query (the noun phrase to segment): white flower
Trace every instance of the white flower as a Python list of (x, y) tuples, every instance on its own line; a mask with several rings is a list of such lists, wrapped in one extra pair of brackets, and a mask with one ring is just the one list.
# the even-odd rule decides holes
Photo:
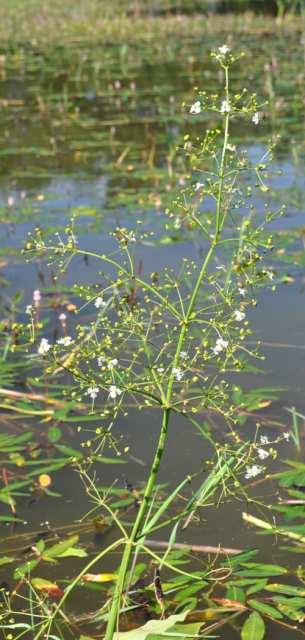
[(216, 356), (228, 347), (228, 341), (224, 340), (224, 339), (220, 337), (218, 338), (217, 339), (214, 348), (211, 350), (213, 351)]
[(274, 273), (272, 271), (268, 270), (267, 272), (266, 270), (266, 274), (268, 278), (272, 281), (274, 278)]
[(66, 321), (67, 317), (65, 313), (61, 313), (59, 316), (59, 320), (64, 323)]
[(161, 374), (164, 373), (164, 369), (165, 371), (164, 367), (161, 366), (157, 368), (157, 372)]
[(204, 183), (197, 182), (195, 186), (195, 192), (196, 192), (201, 189), (205, 186)]
[(116, 399), (116, 397), (122, 394), (122, 390), (117, 387), (118, 386), (112, 385), (109, 388), (109, 395), (112, 399)]
[(191, 105), (190, 112), (192, 114), (199, 114), (201, 111), (201, 105), (200, 101), (197, 101)]
[(256, 125), (258, 125), (260, 121), (260, 116), (259, 112), (258, 112), (254, 113), (254, 114), (252, 118), (252, 122)]
[(226, 114), (224, 113), (229, 113), (231, 111), (231, 107), (230, 103), (226, 100), (223, 100), (221, 106), (221, 110), (220, 108), (221, 113)]
[(100, 296), (96, 298), (94, 304), (97, 309), (98, 309), (105, 306), (106, 304), (106, 303), (101, 296)]
[(236, 321), (239, 322), (243, 321), (246, 318), (245, 313), (239, 310), (235, 310), (233, 314)]
[(290, 439), (290, 433), (288, 432), (284, 432), (283, 434), (283, 438), (287, 441), (291, 440)]
[(36, 289), (38, 290), (34, 290), (33, 295), (33, 299), (35, 306), (39, 306), (39, 305), (41, 301), (41, 294), (40, 290)]
[(62, 345), (66, 347), (71, 345), (73, 343), (73, 339), (69, 336), (66, 336), (62, 337), (57, 340), (57, 344)]
[(268, 436), (263, 435), (265, 436), (260, 436), (260, 443), (264, 445), (265, 445), (269, 444), (269, 440)]
[(236, 150), (236, 145), (228, 144), (227, 145), (227, 149), (232, 152), (235, 152)]
[(264, 469), (262, 466), (258, 465), (254, 465), (251, 467), (247, 466), (246, 469), (245, 479), (250, 479), (255, 477), (264, 471)]
[(269, 452), (264, 449), (260, 448), (258, 448), (257, 451), (258, 457), (262, 460), (263, 460), (269, 457)]
[(104, 362), (105, 362), (105, 358), (104, 356), (100, 356), (101, 357), (98, 357), (97, 362), (98, 366), (101, 366), (99, 367), (103, 366)]
[(108, 363), (108, 368), (111, 369), (115, 367), (118, 363), (118, 360), (115, 358), (111, 360)]
[(89, 387), (86, 393), (86, 394), (90, 396), (92, 400), (95, 400), (99, 392), (99, 388), (97, 387)]
[(173, 371), (174, 377), (175, 375), (176, 380), (180, 382), (183, 378), (184, 377), (184, 373), (180, 368), (174, 367), (172, 371)]
[(38, 354), (43, 356), (46, 355), (51, 348), (51, 346), (49, 342), (46, 338), (42, 338), (40, 344), (38, 348)]
[(33, 306), (31, 305), (27, 305), (25, 311), (25, 312), (27, 315), (31, 315), (33, 311)]
[(185, 351), (181, 351), (180, 354), (181, 359), (186, 359), (188, 356), (187, 352)]
[(240, 295), (244, 297), (246, 293), (246, 289), (240, 287), (239, 289), (238, 287), (238, 291)]
[(10, 195), (9, 197), (8, 195), (7, 203), (8, 201), (8, 206), (11, 207), (14, 205), (15, 201), (14, 197)]
[(230, 52), (230, 48), (226, 45), (223, 45), (219, 47), (218, 48), (219, 53), (223, 56)]

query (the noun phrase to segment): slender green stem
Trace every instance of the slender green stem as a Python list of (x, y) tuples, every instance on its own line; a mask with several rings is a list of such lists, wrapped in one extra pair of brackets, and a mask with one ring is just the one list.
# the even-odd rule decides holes
[[(216, 242), (217, 242), (225, 220), (225, 212), (222, 211), (223, 191), (224, 184), (225, 170), (225, 159), (228, 141), (229, 133), (229, 128), (230, 112), (228, 111), (225, 116), (224, 131), (224, 136), (222, 152), (219, 173), (219, 185), (217, 201), (216, 212), (216, 229), (215, 238)], [(225, 67), (225, 99), (228, 106), (230, 105), (229, 98), (229, 86), (228, 67)], [(222, 212), (224, 214), (221, 219)]]
[[(225, 115), (224, 138), (220, 165), (216, 217), (216, 230), (215, 237), (210, 246), (203, 263), (191, 296), (186, 314), (182, 324), (173, 361), (172, 371), (169, 377), (165, 399), (166, 403), (163, 414), (161, 428), (155, 454), (141, 504), (129, 538), (126, 543), (122, 558), (109, 616), (106, 632), (104, 640), (112, 640), (117, 626), (121, 600), (123, 592), (130, 560), (134, 546), (141, 537), (141, 529), (156, 483), (157, 477), (165, 447), (171, 411), (171, 403), (174, 380), (174, 369), (178, 366), (180, 356), (191, 322), (200, 289), (207, 272), (210, 261), (215, 250), (222, 225), (221, 215), (225, 160), (229, 131), (229, 114)], [(229, 100), (228, 81), (228, 73), (226, 68), (226, 99)]]

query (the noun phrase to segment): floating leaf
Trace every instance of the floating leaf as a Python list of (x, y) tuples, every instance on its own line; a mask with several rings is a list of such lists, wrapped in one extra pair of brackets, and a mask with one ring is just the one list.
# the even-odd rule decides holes
[(268, 564), (254, 563), (248, 562), (250, 563), (242, 563), (242, 569), (237, 570), (235, 575), (238, 575), (248, 577), (252, 576), (259, 577), (265, 577), (281, 575), (287, 573), (287, 569), (281, 566), (273, 564)]
[(146, 640), (150, 636), (154, 634), (161, 636), (165, 636), (165, 632), (172, 628), (179, 621), (183, 622), (188, 614), (188, 610), (179, 614), (170, 616), (164, 620), (150, 620), (143, 626), (134, 630), (125, 632), (119, 632), (114, 634), (114, 640)]
[(87, 557), (88, 554), (87, 553), (84, 549), (77, 547), (72, 547), (66, 550), (57, 556), (60, 558), (67, 557), (78, 557), (82, 558)]
[(272, 583), (268, 583), (270, 584), (266, 585), (265, 590), (282, 594), (286, 595), (297, 596), (305, 596), (305, 588), (294, 586), (284, 584)]
[(245, 603), (245, 595), (244, 590), (239, 587), (237, 587), (233, 585), (233, 586), (229, 587), (226, 592), (226, 599), (233, 601), (236, 601), (243, 604)]
[(232, 556), (226, 559), (223, 563), (224, 566), (235, 566), (243, 563), (249, 560), (258, 554), (258, 549), (254, 548), (255, 549), (250, 549), (244, 552), (236, 554), (235, 556)]
[(53, 427), (50, 427), (47, 433), (48, 440), (52, 443), (58, 442), (62, 436), (62, 432), (60, 428), (56, 426), (51, 426)]
[(215, 603), (219, 604), (223, 607), (226, 607), (230, 609), (244, 609), (245, 605), (241, 602), (237, 600), (226, 598), (220, 598), (214, 597), (213, 600)]
[(298, 596), (292, 597), (287, 597), (279, 595), (277, 596), (273, 596), (272, 600), (276, 603), (279, 604), (284, 604), (290, 607), (297, 609), (304, 608), (305, 606), (305, 598), (299, 597)]
[(57, 584), (50, 581), (42, 578), (36, 577), (31, 580), (31, 584), (36, 590), (41, 591), (52, 597), (58, 598), (63, 596), (64, 594), (63, 590), (59, 588)]
[(9, 515), (0, 515), (0, 522), (6, 522), (23, 523), (23, 521), (22, 519), (15, 516)]
[(87, 573), (82, 576), (82, 580), (86, 582), (93, 582), (102, 583), (114, 581), (117, 579), (117, 575), (113, 573), (103, 573), (97, 574)]
[(305, 618), (305, 615), (303, 611), (299, 611), (295, 609), (291, 606), (281, 603), (278, 603), (278, 607), (281, 612), (287, 617), (294, 621), (301, 622), (303, 622)]
[(256, 610), (265, 615), (267, 615), (274, 619), (280, 619), (283, 617), (282, 615), (278, 610), (271, 606), (265, 603), (260, 602), (255, 599), (250, 599), (247, 603), (250, 607)]
[(2, 566), (13, 562), (16, 559), (13, 557), (5, 556), (1, 556), (3, 557), (0, 557), (0, 566)]
[(38, 559), (34, 558), (34, 559), (28, 561), (24, 563), (15, 569), (14, 574), (14, 579), (20, 579), (27, 575), (36, 567), (38, 563)]
[(59, 556), (72, 547), (77, 543), (79, 539), (79, 535), (75, 535), (63, 541), (58, 543), (47, 549), (46, 550), (43, 556), (44, 559), (52, 559)]
[(263, 640), (265, 633), (265, 624), (260, 614), (256, 612), (252, 612), (246, 620), (243, 625), (241, 632), (241, 640)]
[(250, 595), (256, 593), (256, 592), (261, 590), (264, 589), (267, 584), (267, 579), (263, 579), (257, 581), (251, 586), (247, 589), (247, 595)]

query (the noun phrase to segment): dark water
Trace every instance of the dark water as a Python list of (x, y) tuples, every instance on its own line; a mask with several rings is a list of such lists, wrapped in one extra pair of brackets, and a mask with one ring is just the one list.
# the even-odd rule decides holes
[[(6, 263), (2, 270), (7, 282), (2, 288), (3, 301), (21, 289), (23, 293), (22, 307), (31, 302), (33, 290), (38, 287), (46, 292), (51, 282), (51, 270), (47, 265), (26, 264), (19, 253), (27, 233), (37, 224), (52, 230), (62, 227), (73, 213), (79, 217), (80, 243), (93, 250), (106, 251), (111, 242), (106, 234), (118, 223), (130, 226), (140, 217), (145, 228), (162, 229), (164, 207), (172, 193), (184, 179), (186, 171), (180, 150), (184, 132), (196, 129), (199, 133), (215, 124), (204, 116), (194, 123), (181, 103), (191, 104), (194, 86), (217, 91), (221, 80), (207, 56), (211, 47), (222, 43), (209, 36), (204, 42), (195, 40), (190, 37), (179, 43), (173, 38), (162, 44), (149, 38), (140, 45), (116, 45), (91, 48), (87, 43), (55, 50), (26, 49), (5, 54), (0, 72), (0, 188), (1, 252)], [(258, 158), (266, 141), (280, 135), (274, 165), (281, 175), (275, 175), (270, 200), (287, 203), (287, 214), (274, 226), (277, 232), (304, 226), (305, 178), (304, 162), (305, 140), (305, 51), (301, 30), (291, 34), (284, 29), (276, 33), (240, 37), (237, 44), (246, 51), (245, 61), (237, 65), (232, 80), (237, 91), (247, 85), (270, 104), (263, 106), (266, 118), (259, 128), (233, 127), (232, 138)], [(289, 274), (294, 282), (261, 294), (251, 319), (265, 355), (264, 372), (260, 377), (241, 376), (240, 384), (282, 388), (277, 401), (259, 416), (280, 421), (289, 429), (290, 417), (285, 408), (295, 406), (302, 413), (305, 409), (305, 300), (303, 267), (292, 264), (278, 266), (279, 275)], [(44, 529), (47, 520), (52, 528), (79, 519), (88, 509), (87, 497), (73, 471), (66, 469), (55, 476), (54, 487), (63, 497), (52, 502), (45, 498), (31, 507), (22, 499), (17, 511), (29, 524), (19, 528), (20, 532)], [(102, 466), (98, 473), (101, 485), (116, 481), (121, 487), (126, 479), (133, 484), (143, 483), (158, 429), (158, 416), (151, 412), (146, 414), (131, 413), (125, 422), (123, 444), (130, 445), (133, 455), (139, 462), (131, 461), (123, 467)], [(230, 546), (244, 548), (258, 544), (256, 532), (242, 524), (241, 513), (248, 505), (227, 505), (218, 509), (208, 508), (201, 524), (192, 529), (193, 543)], [(159, 479), (174, 484), (208, 457), (207, 444), (176, 417), (171, 426), (168, 451)], [(185, 254), (198, 259), (200, 247), (182, 236), (170, 244), (141, 247), (138, 253), (146, 271), (169, 264), (176, 267)], [(67, 289), (74, 280), (96, 282), (96, 264), (77, 259), (65, 282)], [(260, 538), (261, 560), (282, 561), (281, 553), (270, 538)], [(268, 639), (288, 638), (289, 631), (270, 626)], [(278, 460), (296, 455), (293, 445), (281, 444)], [(262, 486), (259, 493), (274, 502), (275, 485)], [(68, 426), (70, 443), (76, 447), (80, 437)], [(68, 560), (59, 572), (74, 571), (74, 564)], [(110, 529), (98, 543), (110, 542), (113, 534)], [(254, 434), (255, 426), (251, 419), (244, 428)], [(229, 629), (225, 636), (233, 640), (238, 634)], [(79, 608), (84, 606), (76, 594), (72, 598)], [(290, 556), (286, 560), (293, 567), (299, 562)], [(6, 525), (0, 524), (4, 541), (7, 534)], [(275, 427), (269, 427), (271, 434), (278, 433)]]

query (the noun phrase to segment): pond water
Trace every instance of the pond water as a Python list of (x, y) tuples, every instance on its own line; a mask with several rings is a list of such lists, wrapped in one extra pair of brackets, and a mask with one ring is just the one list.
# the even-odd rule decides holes
[[(0, 59), (0, 194), (2, 303), (7, 306), (12, 297), (21, 291), (23, 296), (17, 307), (24, 320), (24, 308), (32, 302), (33, 289), (42, 289), (44, 306), (50, 307), (55, 319), (54, 291), (60, 299), (60, 308), (75, 301), (70, 289), (72, 282), (97, 282), (97, 267), (93, 259), (86, 263), (78, 257), (60, 286), (54, 284), (52, 267), (41, 263), (26, 264), (20, 253), (27, 233), (37, 225), (53, 231), (60, 230), (73, 214), (78, 218), (79, 243), (91, 250), (105, 251), (112, 245), (107, 233), (119, 223), (131, 227), (140, 217), (146, 230), (155, 229), (160, 242), (138, 248), (138, 257), (146, 271), (170, 265), (176, 268), (183, 255), (199, 260), (201, 246), (179, 231), (174, 237), (162, 230), (163, 212), (172, 194), (183, 182), (187, 173), (181, 150), (185, 131), (201, 132), (215, 124), (203, 115), (191, 120), (187, 107), (192, 101), (194, 86), (216, 91), (220, 81), (209, 59), (209, 50), (222, 43), (211, 34), (197, 40), (190, 35), (181, 42), (173, 37), (159, 43), (149, 36), (140, 43), (95, 46), (82, 42), (52, 49), (27, 47), (4, 51)], [(305, 41), (300, 28), (291, 33), (283, 27), (271, 34), (241, 34), (236, 44), (247, 53), (245, 59), (237, 65), (232, 79), (237, 91), (246, 85), (270, 102), (262, 107), (265, 117), (259, 128), (233, 127), (232, 137), (255, 157), (259, 156), (268, 140), (279, 136), (274, 165), (281, 174), (274, 176), (268, 200), (287, 204), (287, 214), (274, 225), (274, 230), (283, 234), (290, 230), (295, 232), (293, 249), (299, 252), (285, 264), (276, 256), (277, 277), (284, 282), (274, 291), (262, 292), (250, 319), (262, 344), (261, 351), (266, 357), (261, 375), (242, 374), (237, 381), (246, 386), (279, 388), (276, 399), (268, 409), (260, 409), (244, 425), (245, 432), (253, 435), (257, 418), (264, 422), (266, 433), (277, 434), (291, 425), (291, 416), (286, 409), (295, 406), (300, 413), (305, 413), (305, 301), (302, 234), (305, 194), (304, 154), (305, 150)], [(54, 473), (52, 488), (62, 496), (31, 500), (27, 497), (17, 497), (17, 514), (26, 524), (19, 524), (14, 530), (4, 522), (0, 523), (2, 552), (6, 554), (32, 539), (33, 532), (58, 529), (81, 518), (89, 509), (87, 496), (73, 469), (68, 467)], [(260, 546), (260, 559), (297, 566), (301, 558), (278, 549), (270, 537), (258, 538), (254, 528), (246, 527), (240, 515), (248, 505), (230, 503), (218, 509), (208, 508), (200, 524), (187, 531), (184, 542), (240, 548)], [(158, 429), (158, 419), (152, 411), (141, 414), (131, 411), (125, 424), (122, 446), (130, 446), (131, 456), (125, 466), (101, 465), (98, 469), (99, 484), (142, 486)], [(171, 426), (169, 452), (161, 470), (160, 481), (174, 485), (207, 458), (206, 444), (181, 419), (175, 418)], [(86, 594), (75, 592), (71, 602), (81, 611), (96, 605), (94, 591)], [(83, 437), (69, 421), (62, 423), (66, 443), (77, 449)], [(112, 541), (112, 528), (99, 534), (87, 533), (92, 550)], [(282, 468), (282, 459), (299, 457), (292, 443), (279, 446), (279, 458), (271, 470)], [(259, 486), (259, 494), (271, 503), (277, 500), (277, 487), (275, 483)], [(290, 638), (290, 630), (270, 624), (268, 639)], [(49, 424), (31, 419), (30, 424), (41, 440)], [(76, 572), (73, 559), (67, 559), (59, 577)], [(227, 639), (240, 637), (231, 626), (226, 632)], [(10, 573), (5, 566), (2, 579), (11, 585)], [(58, 570), (50, 567), (48, 578), (58, 577)], [(57, 322), (52, 320), (48, 329), (52, 337)], [(114, 558), (107, 570), (115, 569), (118, 558)], [(8, 504), (2, 504), (2, 514), (9, 513)], [(94, 311), (86, 309), (88, 320)], [(7, 427), (4, 412), (3, 431)], [(234, 45), (234, 34), (228, 38)]]

